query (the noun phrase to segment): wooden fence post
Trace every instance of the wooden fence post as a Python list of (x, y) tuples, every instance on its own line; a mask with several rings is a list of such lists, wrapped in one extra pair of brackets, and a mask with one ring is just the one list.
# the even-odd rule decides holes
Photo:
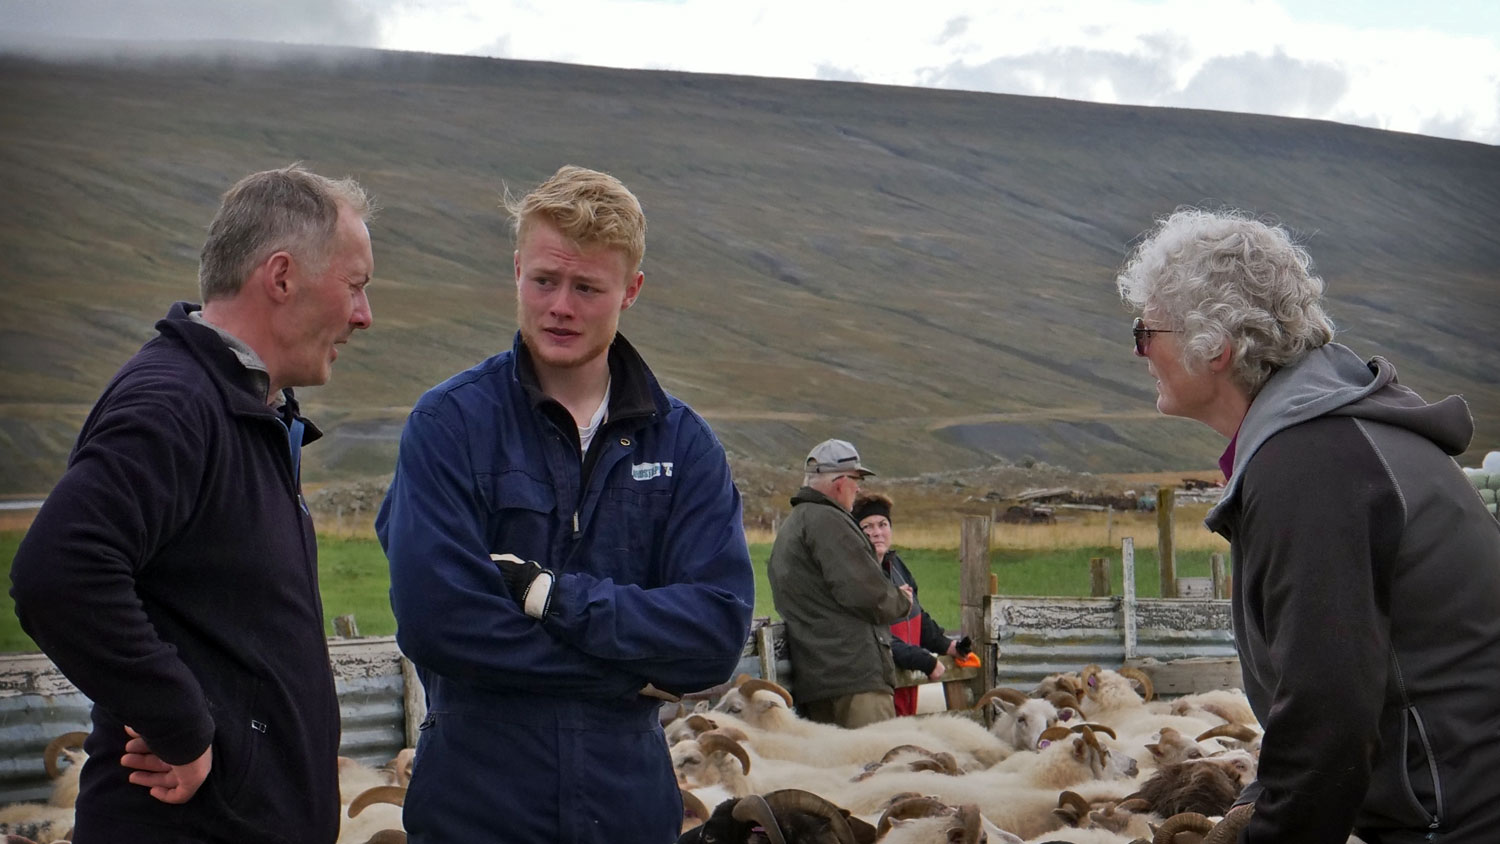
[(354, 614), (339, 615), (333, 619), (333, 627), (336, 636), (347, 638), (358, 638), (359, 636)]
[(1171, 598), (1177, 595), (1176, 580), (1175, 555), (1173, 545), (1175, 488), (1168, 486), (1158, 488), (1157, 495), (1158, 550), (1160, 570), (1160, 598)]
[(1091, 597), (1104, 597), (1110, 595), (1110, 588), (1108, 572), (1108, 559), (1103, 557), (1093, 557), (1090, 561), (1091, 583)]
[(1211, 580), (1213, 584), (1212, 592), (1213, 598), (1222, 599), (1228, 597), (1225, 563), (1223, 554), (1216, 552), (1210, 555)]
[(960, 587), (961, 633), (976, 638), (982, 625), (982, 604), (990, 583), (989, 550), (989, 519), (983, 516), (964, 516), (961, 527), (960, 564)]
[[(983, 516), (964, 516), (961, 525), (960, 548), (960, 628), (962, 635), (970, 636), (982, 660), (988, 661), (993, 658), (989, 646), (984, 614), (986, 599), (993, 589), (990, 568), (991, 520)], [(963, 702), (964, 707), (976, 699), (986, 684), (987, 670), (981, 672), (977, 682), (967, 683), (973, 696)], [(953, 688), (954, 695), (947, 694), (951, 687), (945, 687), (945, 698), (950, 709), (960, 702), (954, 698), (962, 692)]]

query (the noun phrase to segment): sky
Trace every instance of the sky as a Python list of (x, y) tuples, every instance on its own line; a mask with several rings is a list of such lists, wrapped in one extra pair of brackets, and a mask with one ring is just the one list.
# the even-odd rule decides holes
[[(0, 0), (0, 50), (54, 43), (54, 38), (127, 40), (160, 49), (175, 42), (207, 39), (340, 45), (619, 67), (863, 82), (1042, 96), (1106, 103), (1211, 109), (1318, 119), (1500, 145), (1500, 0), (1363, 0), (713, 0), (163, 0)], [(91, 49), (89, 43), (69, 40), (67, 50)]]

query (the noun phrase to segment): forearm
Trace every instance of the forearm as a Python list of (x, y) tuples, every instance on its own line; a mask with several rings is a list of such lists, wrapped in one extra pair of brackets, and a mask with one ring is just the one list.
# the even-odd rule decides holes
[(893, 637), (891, 643), (892, 657), (896, 666), (901, 669), (919, 671), (930, 674), (937, 662), (936, 656), (925, 648), (907, 643)]
[(180, 763), (196, 757), (211, 743), (214, 727), (200, 683), (172, 645), (162, 641), (137, 595), (134, 570), (129, 561), (143, 552), (129, 548), (125, 537), (138, 531), (120, 528), (118, 514), (97, 511), (82, 521), (78, 484), (65, 478), (53, 491), (18, 550), (12, 566), (13, 596), (20, 625), (67, 678), (89, 699), (121, 721), (135, 727), (160, 747), (162, 757)]

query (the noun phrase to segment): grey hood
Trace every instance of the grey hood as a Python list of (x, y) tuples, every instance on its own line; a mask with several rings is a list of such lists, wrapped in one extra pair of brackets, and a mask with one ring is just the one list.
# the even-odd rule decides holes
[(1284, 429), (1323, 416), (1350, 416), (1408, 429), (1433, 442), (1450, 456), (1465, 452), (1473, 435), (1474, 423), (1465, 400), (1454, 394), (1432, 404), (1398, 382), (1394, 365), (1378, 355), (1367, 362), (1343, 344), (1330, 343), (1308, 353), (1303, 359), (1274, 373), (1254, 399), (1238, 431), (1232, 473), (1220, 502), (1210, 511), (1204, 522), (1212, 528), (1238, 493), (1244, 467), (1267, 440)]

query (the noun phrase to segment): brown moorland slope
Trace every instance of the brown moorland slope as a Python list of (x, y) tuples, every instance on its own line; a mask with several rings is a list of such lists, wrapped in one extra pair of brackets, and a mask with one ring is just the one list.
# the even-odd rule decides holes
[(888, 477), (1038, 461), (1077, 472), (1142, 472), (1211, 466), (1222, 443), (1201, 425), (1157, 416), (1151, 382), (1129, 351), (1128, 320), (1111, 282), (1131, 242), (1158, 217), (1183, 204), (1231, 205), (1277, 217), (1302, 234), (1329, 285), (1332, 313), (1352, 347), (1395, 360), (1403, 380), (1429, 396), (1464, 393), (1477, 416), (1476, 452), (1500, 446), (1500, 148), (1321, 122), (866, 85), (619, 70), (405, 53), (211, 44), (165, 58), (133, 54), (74, 61), (0, 54), (0, 348), (0, 493), (43, 493), (55, 479), (90, 403), (172, 300), (195, 299), (196, 253), (220, 192), (240, 174), (301, 159), (318, 172), (356, 175), (385, 206), (372, 228), (376, 250), (375, 325), (342, 354), (330, 386), (305, 392), (304, 402), (331, 435), (306, 454), (308, 480), (329, 482), (388, 474), (404, 414), (423, 389), (511, 343), (510, 244), (497, 204), (504, 187), (526, 188), (568, 161), (615, 172), (641, 196), (650, 221), (644, 296), (621, 323), (668, 387), (708, 417), (737, 461), (787, 473), (818, 439), (846, 436)]

